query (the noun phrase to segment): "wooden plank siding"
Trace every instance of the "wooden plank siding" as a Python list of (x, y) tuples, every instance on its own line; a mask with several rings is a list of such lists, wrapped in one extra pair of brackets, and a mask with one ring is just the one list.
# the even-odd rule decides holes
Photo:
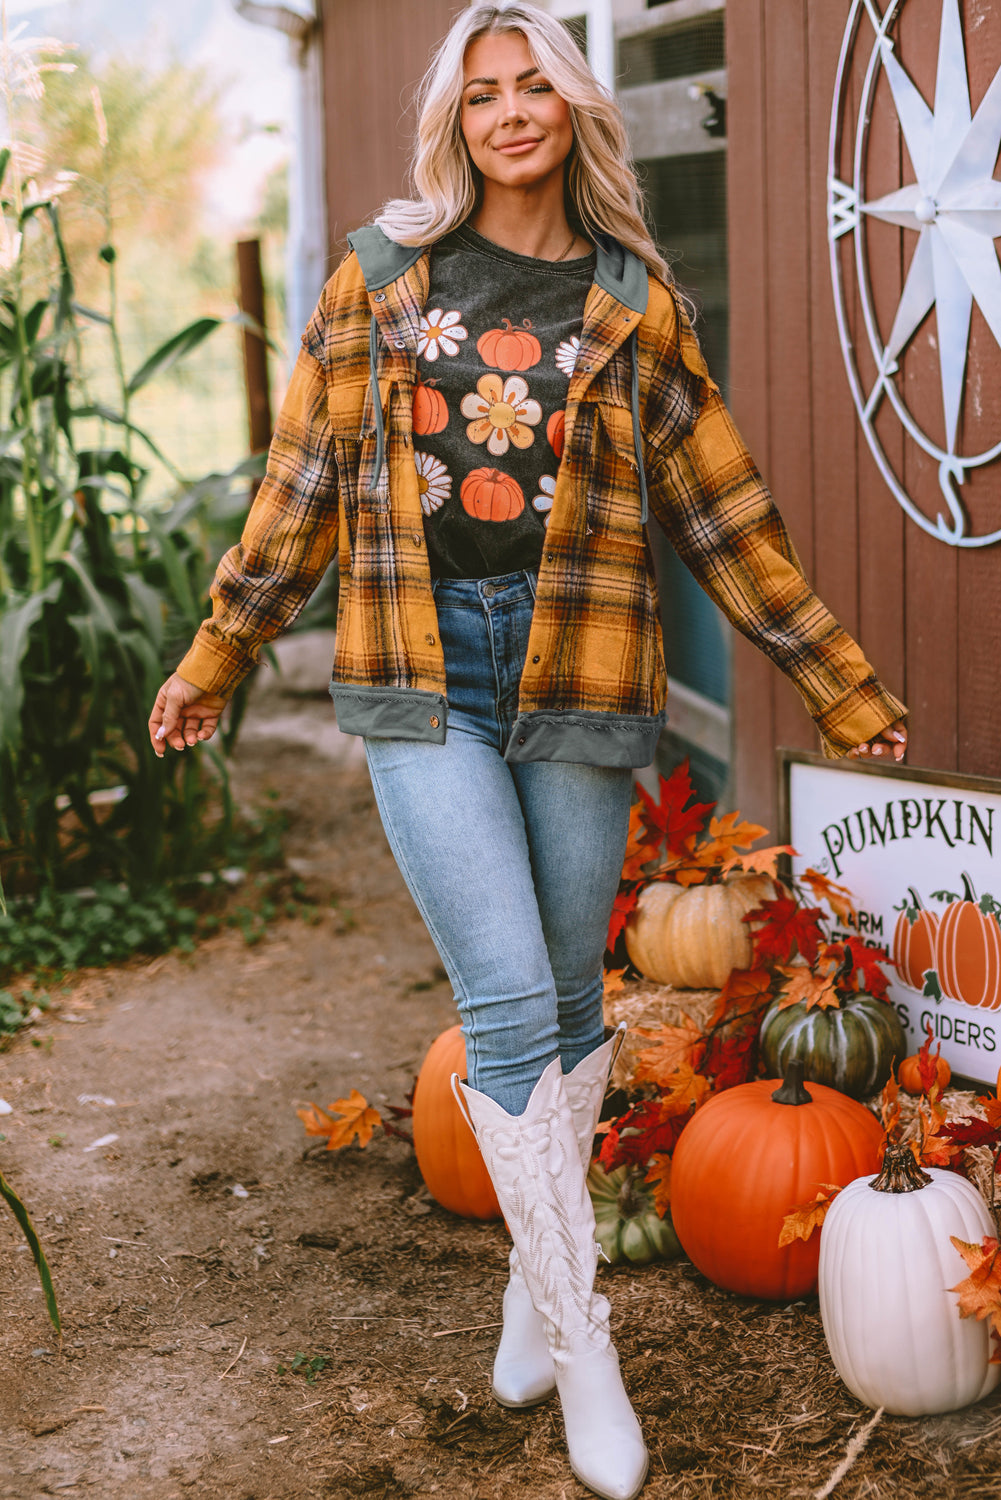
[[(910, 706), (911, 765), (1001, 776), (1001, 712), (995, 705), (996, 663), (1001, 655), (1001, 553), (998, 548), (958, 549), (931, 537), (905, 516), (876, 467), (853, 406), (835, 323), (826, 223), (826, 177), (831, 108), (849, 0), (727, 0), (732, 409), (789, 526), (805, 567), (819, 594), (864, 648), (883, 680)], [(735, 800), (744, 813), (775, 828), (775, 747), (816, 748), (817, 738), (804, 709), (774, 668), (744, 642), (737, 641), (734, 666)], [(974, 306), (970, 369), (978, 372), (965, 394), (958, 452), (982, 450), (1001, 438), (1001, 352)], [(944, 435), (934, 312), (901, 358), (908, 402), (921, 427), (940, 440)], [(917, 236), (867, 219), (873, 296), (883, 337), (888, 330)], [(870, 132), (868, 196), (872, 198), (914, 179), (883, 79), (879, 83)], [(934, 102), (941, 0), (912, 0), (897, 54), (930, 105)], [(887, 456), (926, 515), (943, 509), (935, 463), (904, 438), (895, 417), (886, 409), (876, 422)], [(962, 0), (974, 111), (1001, 60), (1001, 16), (990, 0)], [(976, 532), (1001, 528), (1001, 463), (972, 477), (962, 492)], [(848, 316), (865, 382), (875, 372), (857, 298)], [(865, 66), (860, 59), (849, 84), (857, 115)], [(849, 142), (837, 167), (843, 180), (851, 179)], [(839, 247), (848, 267), (854, 236), (846, 236)]]
[(414, 95), (433, 51), (462, 5), (456, 0), (321, 0), (321, 13), (325, 100), (327, 196), (331, 269), (337, 264), (346, 246), (345, 235), (369, 219), (389, 197), (406, 195), (408, 165), (415, 127)]

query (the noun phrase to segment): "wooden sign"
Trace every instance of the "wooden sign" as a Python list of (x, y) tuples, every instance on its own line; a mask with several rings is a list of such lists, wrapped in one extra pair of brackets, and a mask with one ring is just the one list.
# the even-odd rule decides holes
[[(812, 866), (851, 890), (857, 910), (856, 933), (889, 951), (890, 996), (906, 1030), (912, 1052), (923, 1042), (928, 1024), (955, 1074), (994, 1086), (1001, 1063), (1001, 782), (905, 768), (828, 761), (817, 756), (781, 751), (782, 838), (795, 847), (794, 875)], [(845, 927), (833, 936), (850, 935)]]

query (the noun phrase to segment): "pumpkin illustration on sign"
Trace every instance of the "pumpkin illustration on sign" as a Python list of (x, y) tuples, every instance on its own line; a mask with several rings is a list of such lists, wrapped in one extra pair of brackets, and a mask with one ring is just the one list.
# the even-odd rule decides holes
[(466, 513), (479, 520), (502, 522), (514, 519), (524, 510), (525, 503), (523, 491), (515, 480), (501, 471), (490, 468), (480, 468), (470, 472), (462, 483), (460, 490), (460, 500)]
[(541, 344), (530, 331), (533, 325), (528, 319), (523, 320), (521, 327), (515, 328), (510, 319), (502, 318), (503, 327), (488, 330), (477, 341), (477, 350), (486, 365), (504, 372), (526, 371), (541, 360)]
[(923, 908), (920, 896), (911, 886), (908, 890), (908, 898), (895, 907), (900, 913), (895, 926), (892, 949), (892, 961), (905, 983), (919, 991), (923, 989), (925, 972), (935, 967), (935, 951), (939, 916)]
[(963, 897), (946, 892), (932, 893), (949, 902), (939, 921), (936, 939), (936, 967), (942, 992), (950, 998), (974, 1006), (992, 1009), (1001, 1008), (1001, 907), (992, 895), (985, 893), (978, 899), (969, 875), (964, 873), (962, 877), (964, 889)]
[(424, 381), (419, 380), (414, 393), (413, 404), (413, 431), (420, 436), (436, 434), (444, 429), (448, 421), (448, 408), (444, 396), (436, 389), (434, 380)]

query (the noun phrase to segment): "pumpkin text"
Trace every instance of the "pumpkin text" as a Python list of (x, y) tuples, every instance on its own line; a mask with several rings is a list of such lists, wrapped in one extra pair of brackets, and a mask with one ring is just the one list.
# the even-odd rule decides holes
[(884, 846), (889, 842), (920, 837), (943, 840), (950, 849), (962, 842), (973, 846), (980, 842), (993, 854), (993, 808), (984, 809), (958, 799), (905, 797), (886, 802), (880, 814), (872, 805), (864, 807), (823, 829), (822, 835), (835, 875), (842, 876), (842, 866), (840, 861), (846, 850), (859, 855), (867, 847)]

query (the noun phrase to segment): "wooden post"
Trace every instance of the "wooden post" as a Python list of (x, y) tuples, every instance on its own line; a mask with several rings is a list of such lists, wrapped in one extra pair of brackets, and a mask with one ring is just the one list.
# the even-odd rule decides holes
[[(255, 453), (268, 448), (272, 435), (272, 421), (267, 359), (267, 346), (263, 338), (249, 328), (243, 328), (243, 343), (251, 452)], [(265, 305), (259, 239), (250, 239), (236, 242), (240, 310), (255, 320), (263, 331), (265, 327)]]

